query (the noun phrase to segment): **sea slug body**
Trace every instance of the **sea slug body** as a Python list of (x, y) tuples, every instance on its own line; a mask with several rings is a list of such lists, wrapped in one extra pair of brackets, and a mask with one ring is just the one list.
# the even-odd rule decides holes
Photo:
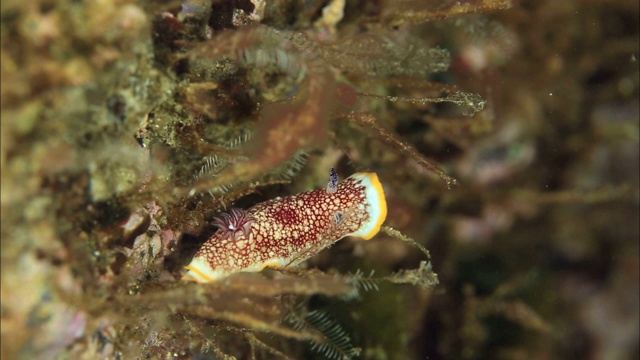
[(375, 173), (357, 173), (337, 184), (337, 176), (333, 170), (328, 188), (310, 191), (287, 197), (280, 197), (258, 204), (246, 211), (233, 209), (230, 214), (224, 214), (214, 222), (220, 228), (201, 248), (187, 267), (188, 271), (182, 279), (205, 283), (217, 280), (236, 272), (256, 272), (268, 267), (274, 267), (296, 265), (346, 236), (358, 237), (368, 240), (378, 233), (387, 213), (387, 208), (383, 187)]

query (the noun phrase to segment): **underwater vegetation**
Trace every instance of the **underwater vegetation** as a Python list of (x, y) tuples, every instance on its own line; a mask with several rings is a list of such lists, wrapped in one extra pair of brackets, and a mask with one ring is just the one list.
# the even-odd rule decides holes
[(1, 358), (12, 359), (536, 359), (544, 358), (633, 359), (640, 357), (639, 154), (639, 4), (632, 0), (551, 1), (501, 0), (450, 1), (388, 0), (192, 0), (132, 1), (11, 0), (1, 2), (0, 100), (1, 104)]

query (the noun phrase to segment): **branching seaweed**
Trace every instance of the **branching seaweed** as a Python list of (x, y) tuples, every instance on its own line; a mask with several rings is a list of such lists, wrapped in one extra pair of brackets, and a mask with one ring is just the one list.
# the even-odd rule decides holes
[(311, 349), (324, 356), (328, 359), (343, 360), (351, 359), (359, 355), (361, 349), (353, 347), (349, 336), (339, 323), (326, 313), (320, 310), (314, 310), (307, 313), (303, 306), (298, 306), (295, 311), (290, 312), (287, 316), (285, 320), (292, 325), (295, 330), (300, 331), (307, 331), (311, 329), (323, 335), (320, 341), (316, 340), (311, 340)]
[(399, 101), (417, 104), (437, 103), (448, 102), (461, 106), (463, 114), (470, 117), (476, 114), (477, 112), (482, 111), (486, 103), (486, 100), (482, 99), (478, 94), (459, 91), (454, 92), (456, 93), (449, 94), (443, 97), (427, 98), (411, 98), (395, 96), (384, 96), (367, 93), (361, 93), (362, 95), (375, 98), (384, 99), (393, 102)]
[(305, 317), (306, 322), (312, 327), (322, 333), (327, 341), (313, 343), (312, 349), (325, 356), (329, 359), (344, 360), (351, 359), (360, 354), (360, 349), (353, 347), (349, 336), (338, 323), (327, 314), (318, 310), (315, 310), (308, 313)]
[[(293, 78), (301, 85), (298, 93), (285, 101), (269, 103), (262, 108), (260, 121), (254, 130), (257, 135), (244, 149), (243, 153), (249, 157), (245, 160), (237, 162), (217, 173), (215, 177), (201, 177), (189, 188), (188, 193), (204, 191), (234, 181), (249, 182), (261, 173), (267, 172), (293, 157), (295, 152), (317, 145), (325, 141), (327, 133), (327, 123), (331, 117), (340, 116), (336, 111), (344, 92), (338, 91), (337, 82), (329, 68), (340, 69), (349, 75), (371, 76), (383, 79), (393, 76), (406, 76), (423, 77), (429, 74), (446, 70), (450, 61), (447, 50), (426, 47), (414, 40), (406, 40), (401, 44), (395, 40), (372, 32), (347, 38), (336, 44), (323, 44), (313, 40), (306, 33), (278, 30), (263, 26), (253, 26), (230, 31), (225, 31), (204, 44), (187, 44), (190, 48), (189, 56), (193, 59), (205, 57), (215, 59), (225, 56), (243, 63), (247, 66), (265, 69), (272, 68)], [(428, 170), (436, 173), (451, 187), (455, 181), (413, 149), (379, 124), (375, 117), (361, 113), (352, 113), (347, 116), (376, 131), (375, 135), (392, 144), (398, 149), (414, 158)], [(461, 106), (464, 114), (470, 116), (483, 109), (486, 102), (476, 94), (458, 91), (439, 97), (412, 98), (397, 96), (382, 96), (361, 92), (359, 96), (381, 98), (393, 101), (403, 101), (418, 104), (448, 102)]]
[(434, 288), (439, 282), (437, 275), (432, 269), (431, 262), (425, 261), (421, 261), (418, 269), (404, 269), (383, 279), (398, 284), (410, 284), (419, 286), (428, 289)]
[(377, 33), (370, 32), (363, 34), (359, 34), (345, 39), (335, 44), (322, 45), (318, 48), (325, 60), (334, 67), (340, 69), (350, 75), (356, 75), (380, 78), (407, 76), (422, 78), (434, 73), (444, 72), (448, 69), (450, 62), (450, 55), (447, 50), (435, 47), (430, 47), (416, 39), (405, 39), (401, 42)]
[(374, 290), (379, 291), (379, 284), (381, 280), (380, 278), (373, 278), (374, 273), (373, 269), (368, 276), (364, 276), (364, 274), (360, 268), (353, 274), (348, 274), (347, 277), (350, 283), (352, 283), (356, 289), (365, 291), (366, 292)]
[(377, 122), (376, 118), (372, 114), (360, 113), (344, 114), (345, 118), (354, 122), (377, 130), (383, 141), (391, 145), (403, 154), (407, 154), (418, 162), (422, 166), (428, 170), (433, 172), (439, 176), (446, 184), (449, 189), (457, 184), (457, 180), (454, 178), (448, 175), (441, 169), (428, 160), (407, 142), (401, 140), (390, 131)]
[(473, 3), (458, 1), (452, 1), (450, 5), (437, 9), (433, 9), (423, 10), (422, 4), (415, 0), (410, 0), (401, 2), (396, 11), (391, 11), (384, 16), (384, 22), (391, 26), (398, 26), (406, 22), (416, 24), (434, 20), (445, 19), (468, 14), (490, 12), (501, 9), (507, 9), (513, 6), (512, 0), (483, 0)]

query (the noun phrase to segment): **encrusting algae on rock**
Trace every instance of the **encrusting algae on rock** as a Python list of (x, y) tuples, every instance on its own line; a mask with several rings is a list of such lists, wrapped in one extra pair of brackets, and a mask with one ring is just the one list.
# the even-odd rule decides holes
[(387, 215), (387, 207), (383, 188), (376, 173), (356, 173), (338, 184), (336, 172), (332, 169), (330, 181), (325, 189), (319, 189), (287, 197), (279, 197), (259, 204), (246, 211), (233, 209), (230, 214), (223, 214), (215, 223), (220, 229), (201, 248), (187, 267), (188, 271), (182, 280), (191, 280), (199, 282), (211, 282), (236, 272), (257, 272), (267, 267), (278, 267), (298, 264), (346, 236), (358, 237), (368, 240), (377, 234)]

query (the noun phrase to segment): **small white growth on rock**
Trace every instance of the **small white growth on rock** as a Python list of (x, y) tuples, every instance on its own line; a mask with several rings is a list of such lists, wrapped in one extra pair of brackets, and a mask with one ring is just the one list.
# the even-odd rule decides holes
[(331, 29), (335, 29), (335, 27), (342, 19), (344, 15), (345, 0), (331, 0), (329, 4), (323, 8), (322, 13), (322, 17), (314, 24), (317, 26), (321, 26), (323, 25), (328, 27)]

